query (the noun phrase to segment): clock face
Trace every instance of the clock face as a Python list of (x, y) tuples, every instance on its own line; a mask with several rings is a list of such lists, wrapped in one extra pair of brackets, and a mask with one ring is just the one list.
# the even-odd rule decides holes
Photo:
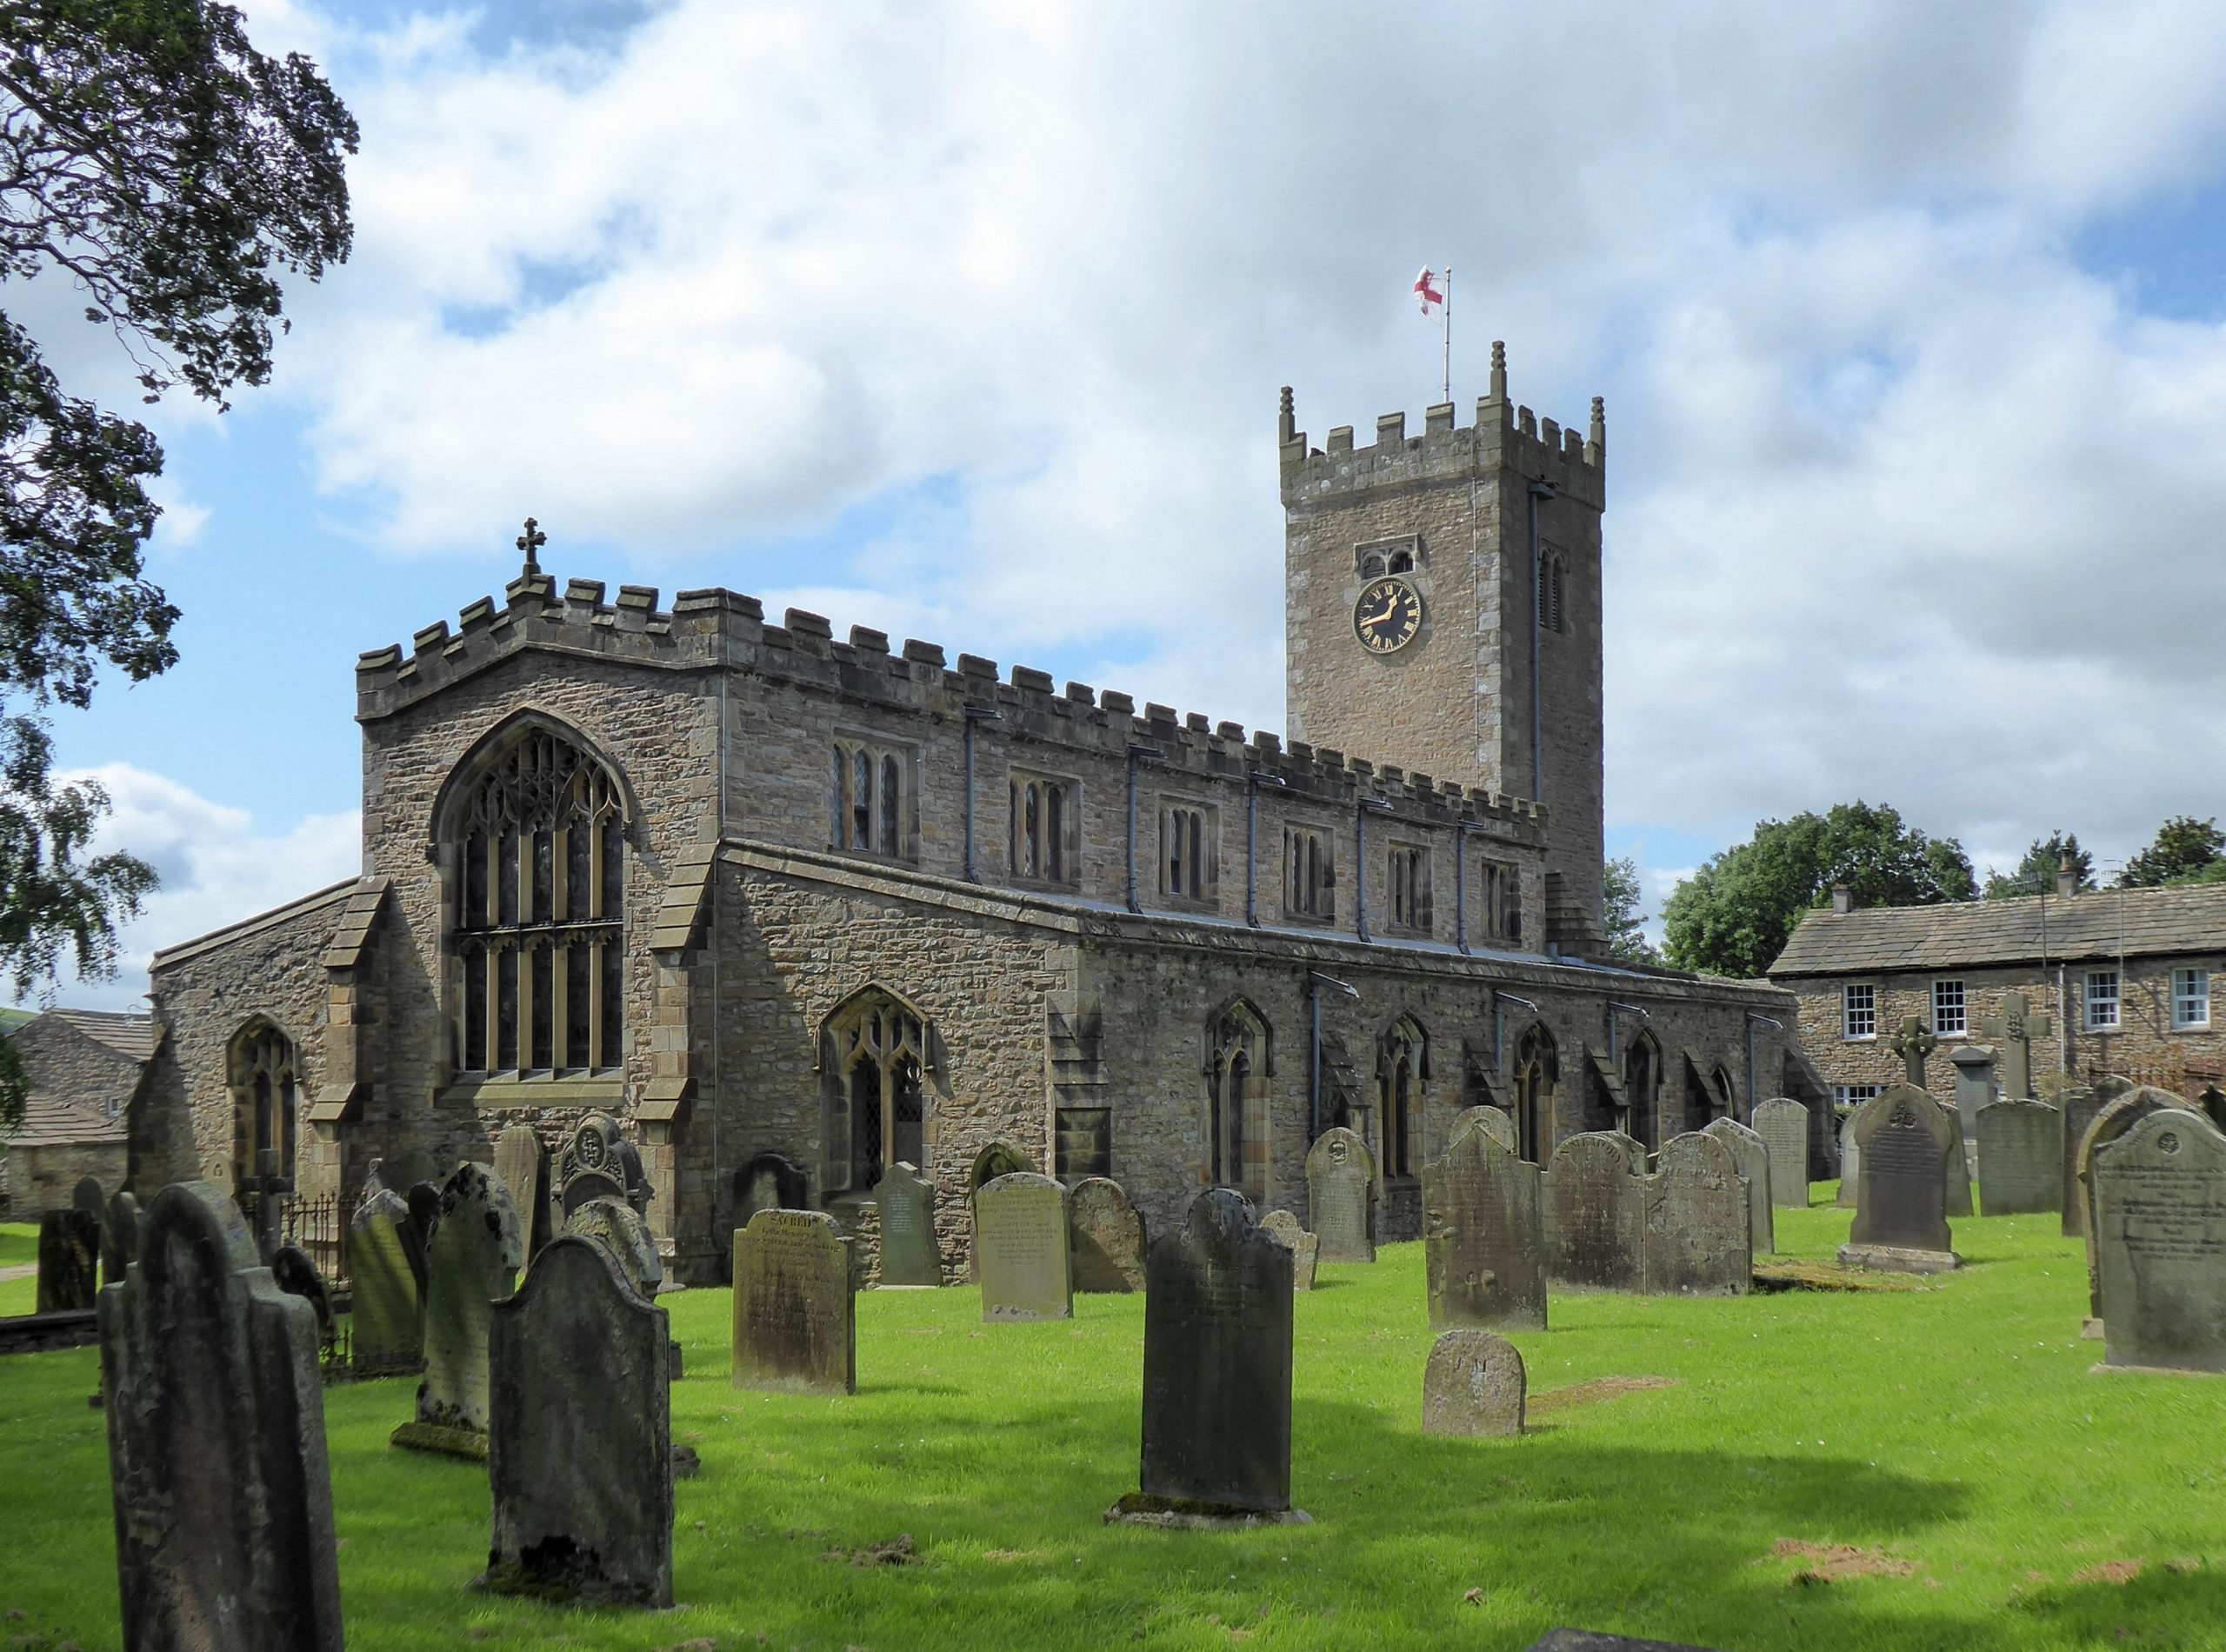
[(1417, 591), (1403, 578), (1387, 576), (1376, 579), (1364, 587), (1354, 610), (1354, 628), (1358, 640), (1369, 651), (1381, 655), (1393, 653), (1410, 643), (1417, 633), (1423, 616), (1423, 606)]

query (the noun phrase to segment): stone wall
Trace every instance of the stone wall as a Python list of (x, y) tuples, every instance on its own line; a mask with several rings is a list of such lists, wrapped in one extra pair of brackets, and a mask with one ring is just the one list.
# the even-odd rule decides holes
[(123, 1141), (9, 1145), (4, 1157), (5, 1201), (0, 1206), (12, 1221), (36, 1221), (43, 1211), (70, 1208), (77, 1182), (87, 1176), (94, 1176), (110, 1195), (125, 1185), (128, 1150)]

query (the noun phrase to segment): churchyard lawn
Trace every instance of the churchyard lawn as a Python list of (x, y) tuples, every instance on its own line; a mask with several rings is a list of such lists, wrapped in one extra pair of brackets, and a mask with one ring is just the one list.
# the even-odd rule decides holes
[[(490, 1498), (483, 1469), (389, 1448), (387, 1434), (411, 1414), (410, 1378), (330, 1389), (326, 1400), (349, 1645), (355, 1649), (963, 1649), (1129, 1644), (1189, 1649), (1451, 1645), (1510, 1652), (1562, 1623), (1732, 1649), (2204, 1647), (2219, 1643), (2226, 1593), (2226, 1381), (2091, 1371), (2102, 1345), (2076, 1338), (2085, 1289), (2080, 1246), (2042, 1216), (1956, 1221), (1964, 1272), (1875, 1292), (1789, 1291), (1713, 1301), (1556, 1294), (1550, 1332), (1515, 1335), (1530, 1369), (1531, 1433), (1520, 1440), (1426, 1438), (1418, 1426), (1428, 1328), (1420, 1244), (1387, 1245), (1375, 1266), (1322, 1264), (1319, 1289), (1297, 1299), (1292, 1499), (1316, 1524), (1236, 1533), (1172, 1533), (1101, 1525), (1103, 1509), (1136, 1485), (1143, 1296), (1077, 1296), (1073, 1322), (983, 1326), (974, 1289), (862, 1293), (854, 1398), (737, 1391), (727, 1383), (728, 1292), (667, 1296), (688, 1374), (673, 1393), (674, 1437), (702, 1453), (703, 1474), (677, 1487), (675, 1613), (575, 1613), (463, 1592), (487, 1557)], [(0, 1556), (0, 1649), (118, 1646), (111, 1511), (95, 1349), (0, 1361), (0, 1488), (11, 1515)], [(1776, 1212), (1780, 1251), (1824, 1262), (1847, 1237), (1850, 1216), (1819, 1183), (1809, 1209)]]
[[(31, 1267), (36, 1265), (38, 1229), (37, 1223), (0, 1222), (0, 1270)], [(35, 1275), (14, 1279), (0, 1278), (0, 1317), (30, 1314), (35, 1310), (37, 1296)]]

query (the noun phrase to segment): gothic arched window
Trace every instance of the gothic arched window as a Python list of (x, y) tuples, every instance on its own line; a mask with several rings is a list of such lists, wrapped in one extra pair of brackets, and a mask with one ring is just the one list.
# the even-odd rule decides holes
[(1630, 1115), (1623, 1129), (1651, 1151), (1660, 1149), (1665, 1135), (1660, 1111), (1663, 1062), (1659, 1047), (1650, 1034), (1643, 1033), (1629, 1045), (1624, 1057), (1623, 1079)]
[(1414, 1130), (1421, 1109), (1421, 1090), (1426, 1073), (1426, 1042), (1422, 1028), (1411, 1016), (1403, 1016), (1385, 1033), (1380, 1050), (1383, 1095), (1381, 1169), (1385, 1176), (1404, 1176), (1415, 1174)]
[(1269, 1066), (1267, 1025), (1250, 1003), (1239, 999), (1216, 1016), (1209, 1035), (1206, 1175), (1210, 1185), (1243, 1189), (1264, 1187), (1266, 1165), (1266, 1076)]
[(258, 1016), (236, 1033), (227, 1052), (228, 1082), (232, 1099), (234, 1125), (232, 1165), (235, 1187), (243, 1186), (260, 1173), (260, 1155), (266, 1150), (277, 1154), (277, 1174), (290, 1177), (294, 1172), (298, 1104), (296, 1053), (292, 1042), (266, 1018)]
[(534, 722), (484, 760), (451, 803), (443, 838), (456, 854), (453, 944), (460, 977), (456, 1016), (459, 1069), (468, 1072), (590, 1072), (617, 1068), (623, 1053), (624, 797), (616, 777), (606, 765), (550, 728)]
[(926, 1029), (919, 1016), (892, 994), (870, 987), (851, 997), (828, 1019), (824, 1030), (831, 1105), (825, 1162), (830, 1166), (830, 1188), (869, 1190), (877, 1185), (889, 1165), (903, 1161), (924, 1170)]
[(1552, 1149), (1554, 1090), (1558, 1082), (1558, 1052), (1551, 1032), (1541, 1023), (1533, 1024), (1524, 1034), (1516, 1049), (1515, 1080), (1516, 1113), (1520, 1156), (1536, 1163), (1545, 1162)]

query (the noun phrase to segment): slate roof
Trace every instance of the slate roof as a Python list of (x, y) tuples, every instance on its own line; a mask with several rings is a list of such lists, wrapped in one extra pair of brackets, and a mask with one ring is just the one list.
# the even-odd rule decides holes
[(121, 1110), (113, 1120), (104, 1118), (101, 1109), (78, 1100), (46, 1099), (35, 1095), (27, 1102), (23, 1128), (0, 1143), (0, 1149), (9, 1150), (22, 1148), (128, 1142), (126, 1119)]
[(150, 1015), (85, 1009), (56, 1009), (45, 1012), (132, 1061), (143, 1062), (152, 1057), (156, 1043), (156, 1029)]
[(1773, 981), (1797, 976), (1840, 976), (2038, 962), (2043, 957), (2043, 909), (2046, 914), (2045, 956), (2050, 962), (2226, 952), (2226, 883), (2176, 888), (2100, 891), (2068, 896), (2030, 897), (1929, 906), (1871, 909), (1843, 914), (1809, 912), (1767, 973)]

